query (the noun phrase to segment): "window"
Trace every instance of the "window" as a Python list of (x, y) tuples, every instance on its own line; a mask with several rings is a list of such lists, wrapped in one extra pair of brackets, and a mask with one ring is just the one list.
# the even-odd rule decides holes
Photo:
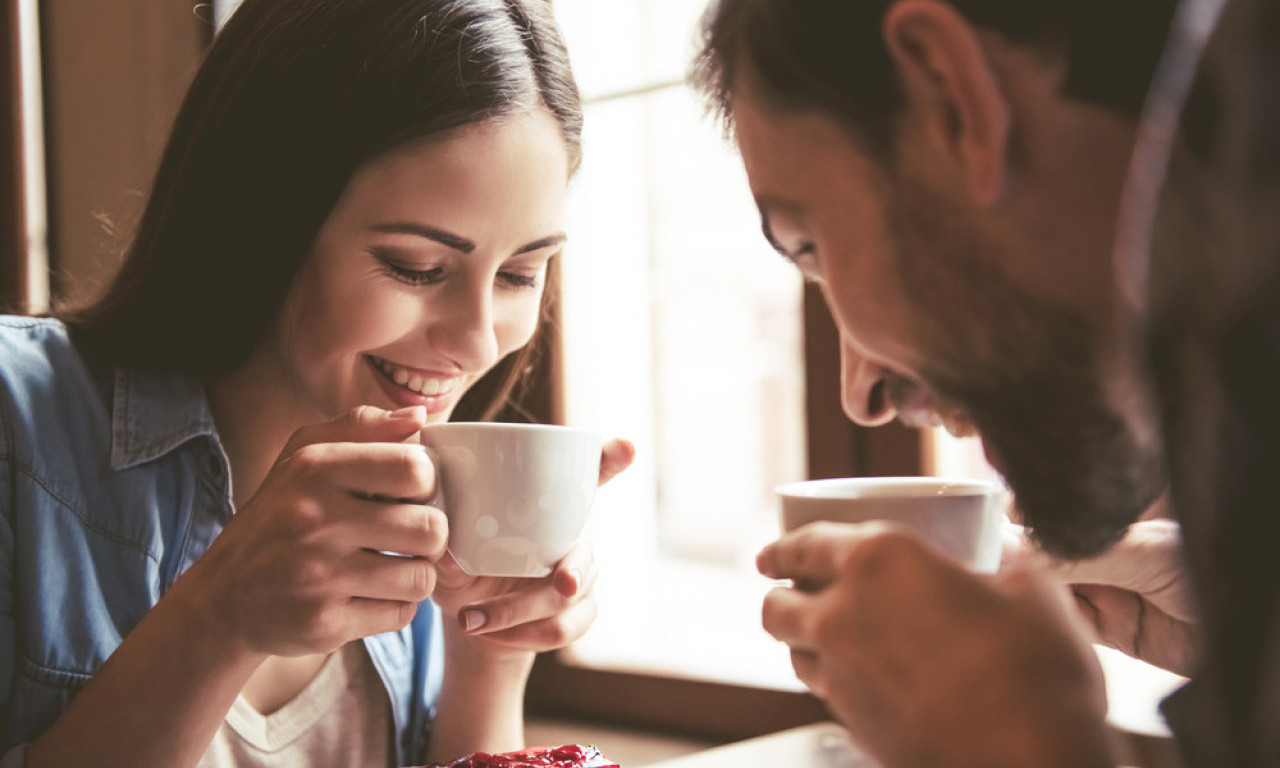
[(9, 4), (0, 14), (0, 39), (12, 54), (0, 66), (0, 97), (13, 117), (0, 126), (0, 231), (6, 233), (0, 260), (0, 311), (41, 311), (48, 305), (49, 285), (46, 240), (44, 154), (40, 67), (38, 9), (34, 0), (20, 0)]
[(765, 244), (740, 162), (682, 79), (691, 57), (699, 2), (642, 0), (558, 0), (555, 5), (587, 103), (583, 166), (570, 191), (570, 243), (561, 266), (565, 420), (631, 439), (638, 447), (637, 464), (599, 492), (593, 515), (595, 543), (602, 566), (598, 623), (568, 656), (579, 663), (798, 690), (785, 650), (759, 628), (759, 604), (769, 584), (753, 572), (754, 553), (778, 533), (773, 486), (806, 477), (802, 288), (801, 276)]

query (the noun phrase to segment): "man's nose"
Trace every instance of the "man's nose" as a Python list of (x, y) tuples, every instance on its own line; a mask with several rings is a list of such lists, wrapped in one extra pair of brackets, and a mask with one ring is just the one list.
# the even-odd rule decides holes
[(443, 299), (438, 306), (438, 313), (429, 327), (428, 335), (434, 349), (466, 372), (478, 373), (486, 370), (497, 362), (498, 348), (494, 325), (494, 313), (491, 286), (480, 281), (458, 279), (448, 284), (438, 296)]
[(856, 423), (863, 426), (878, 426), (891, 422), (896, 415), (896, 409), (888, 399), (885, 369), (865, 359), (846, 344), (841, 345), (842, 406), (847, 416)]

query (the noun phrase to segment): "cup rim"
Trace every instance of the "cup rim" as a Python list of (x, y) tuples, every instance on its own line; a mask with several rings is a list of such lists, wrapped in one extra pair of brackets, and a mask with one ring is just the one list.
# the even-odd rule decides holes
[[(1006, 490), (1001, 483), (981, 478), (920, 476), (871, 476), (859, 477), (831, 478), (791, 482), (778, 485), (774, 490), (780, 498), (808, 498), (821, 499), (866, 497), (859, 493), (878, 486), (890, 485), (895, 487), (934, 488), (937, 496), (971, 496), (1002, 492)], [(853, 495), (843, 495), (853, 490)]]
[(454, 431), (461, 429), (484, 431), (537, 431), (548, 432), (552, 431), (566, 434), (571, 433), (593, 436), (599, 436), (596, 431), (584, 428), (557, 424), (522, 422), (464, 421), (458, 422), (447, 422), (431, 423), (424, 425), (423, 430), (444, 431)]

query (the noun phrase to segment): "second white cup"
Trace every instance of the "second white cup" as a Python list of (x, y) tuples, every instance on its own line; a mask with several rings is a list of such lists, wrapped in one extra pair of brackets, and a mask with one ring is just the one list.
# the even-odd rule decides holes
[(776, 490), (781, 502), (781, 523), (784, 531), (790, 531), (802, 525), (819, 520), (853, 523), (882, 520), (903, 524), (973, 571), (993, 574), (999, 567), (1007, 492), (999, 483), (983, 480), (957, 480), (929, 477), (864, 477), (806, 481), (781, 485)]

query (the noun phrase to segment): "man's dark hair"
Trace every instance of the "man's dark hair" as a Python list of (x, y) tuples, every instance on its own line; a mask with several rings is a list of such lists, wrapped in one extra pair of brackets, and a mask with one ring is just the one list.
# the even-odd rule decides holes
[[(696, 58), (691, 78), (727, 128), (733, 124), (732, 92), (744, 69), (751, 71), (770, 106), (785, 111), (822, 111), (839, 119), (875, 149), (889, 146), (890, 121), (900, 106), (901, 96), (893, 65), (882, 35), (882, 20), (894, 0), (716, 0), (704, 16), (700, 54)], [(1066, 96), (1104, 105), (1136, 118), (1159, 57), (1177, 0), (948, 0), (971, 23), (996, 32), (1015, 43), (1055, 47), (1065, 53), (1068, 69), (1063, 90)]]
[[(58, 310), (82, 354), (99, 364), (188, 374), (208, 380), (242, 364), (275, 320), (298, 267), (350, 178), (362, 164), (408, 142), (543, 106), (556, 118), (573, 170), (579, 165), (582, 109), (566, 51), (545, 0), (246, 0), (218, 33), (179, 110), (148, 201), (121, 270), (102, 297), (85, 308)], [(530, 344), (502, 365), (513, 374), (492, 392), (501, 400), (524, 369)]]

